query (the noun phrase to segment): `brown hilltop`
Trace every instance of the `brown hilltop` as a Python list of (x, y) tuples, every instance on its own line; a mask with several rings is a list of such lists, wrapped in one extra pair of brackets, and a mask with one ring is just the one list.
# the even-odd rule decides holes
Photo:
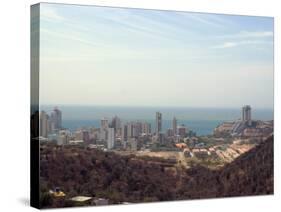
[(248, 152), (242, 155), (230, 164), (225, 167), (220, 173), (220, 178), (222, 183), (224, 187), (224, 195), (227, 196), (250, 195), (256, 195), (273, 194), (273, 168), (274, 164), (273, 159), (273, 135), (264, 142)]
[(187, 175), (188, 177), (179, 192), (183, 196), (189, 198), (203, 198), (224, 197), (239, 196), (260, 195), (273, 194), (273, 135), (265, 141), (248, 152), (243, 154), (231, 163), (218, 170), (210, 170), (204, 167), (198, 166), (187, 170)]

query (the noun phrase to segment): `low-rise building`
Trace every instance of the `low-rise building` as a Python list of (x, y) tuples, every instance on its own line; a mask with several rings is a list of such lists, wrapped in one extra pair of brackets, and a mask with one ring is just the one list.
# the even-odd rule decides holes
[(246, 128), (243, 132), (243, 136), (248, 137), (259, 137), (263, 136), (263, 133), (261, 129), (257, 128)]
[(193, 149), (192, 152), (194, 155), (196, 157), (200, 159), (206, 159), (209, 155), (209, 153), (207, 149)]
[(84, 196), (77, 196), (70, 198), (71, 201), (78, 202), (90, 202), (92, 199), (92, 197)]
[(70, 140), (69, 143), (71, 145), (79, 145), (84, 143), (84, 141), (82, 140)]

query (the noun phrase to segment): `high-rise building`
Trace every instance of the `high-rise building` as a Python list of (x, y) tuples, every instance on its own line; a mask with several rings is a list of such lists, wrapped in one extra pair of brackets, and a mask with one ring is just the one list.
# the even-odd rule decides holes
[(128, 140), (128, 125), (127, 124), (123, 124), (122, 128), (122, 132), (121, 135), (122, 133), (121, 137), (122, 135), (122, 140), (123, 142)]
[(134, 137), (134, 130), (135, 132), (134, 128), (134, 124), (135, 123), (131, 122), (127, 124), (129, 125), (128, 126), (127, 137), (130, 138)]
[(115, 129), (115, 131), (121, 128), (121, 121), (119, 117), (118, 116), (114, 116), (116, 117), (113, 117), (111, 124), (111, 127)]
[(108, 137), (106, 136), (108, 136), (108, 132), (107, 131), (109, 127), (109, 123), (108, 119), (104, 118), (102, 120), (101, 118), (100, 129), (100, 139), (106, 141)]
[(160, 112), (156, 112), (156, 133), (157, 137), (162, 130), (162, 114)]
[(114, 128), (108, 128), (107, 131), (107, 135), (108, 133), (107, 138), (107, 147), (108, 149), (112, 149), (114, 148), (115, 138), (115, 133)]
[(101, 118), (100, 128), (103, 130), (107, 130), (109, 128), (109, 124), (108, 119), (104, 118), (102, 120)]
[(168, 137), (176, 135), (174, 133), (174, 130), (170, 128), (166, 130), (166, 133)]
[(142, 133), (146, 134), (147, 135), (151, 134), (151, 124), (146, 122), (142, 123)]
[(39, 122), (40, 129), (39, 127), (40, 131), (39, 135), (46, 138), (48, 137), (49, 127), (49, 118), (48, 114), (44, 111), (41, 111), (40, 116), (40, 124)]
[(52, 131), (55, 130), (60, 130), (62, 127), (62, 113), (56, 106), (53, 111), (51, 112), (51, 116), (50, 120), (51, 118), (50, 122), (51, 120)]
[(141, 122), (138, 122), (134, 123), (133, 127), (134, 125), (134, 137), (140, 136), (142, 132), (142, 123)]
[(172, 128), (174, 136), (177, 135), (177, 121), (176, 117), (174, 117), (172, 123)]
[(157, 139), (160, 144), (164, 144), (164, 133), (162, 132), (160, 132), (157, 137), (159, 137)]
[(251, 125), (251, 107), (249, 105), (245, 105), (242, 109), (242, 121), (248, 123), (246, 124)]
[(99, 137), (100, 140), (102, 141), (106, 141), (107, 139), (107, 130), (105, 129), (100, 128)]

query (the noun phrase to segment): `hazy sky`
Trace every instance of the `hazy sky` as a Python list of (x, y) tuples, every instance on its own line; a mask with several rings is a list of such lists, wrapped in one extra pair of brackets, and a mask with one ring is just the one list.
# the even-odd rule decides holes
[(257, 108), (273, 108), (273, 19), (266, 17), (235, 16), (168, 11), (82, 6), (41, 3), (40, 32), (40, 98), (41, 104), (119, 105), (134, 106), (163, 106), (198, 107), (240, 107), (245, 104), (249, 104)]

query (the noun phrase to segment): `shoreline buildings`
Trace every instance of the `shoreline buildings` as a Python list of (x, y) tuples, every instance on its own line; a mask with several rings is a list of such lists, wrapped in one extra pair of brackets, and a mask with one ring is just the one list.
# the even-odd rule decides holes
[[(151, 123), (144, 121), (126, 121), (122, 122), (120, 118), (115, 115), (110, 121), (106, 118), (102, 118), (100, 121), (100, 125), (96, 128), (92, 126), (78, 128), (73, 131), (62, 128), (62, 113), (57, 107), (49, 114), (44, 111), (40, 111), (40, 135), (42, 140), (55, 142), (59, 145), (71, 144), (72, 145), (80, 144), (97, 146), (102, 149), (103, 148), (119, 150), (130, 150), (137, 151), (138, 149), (143, 150), (156, 150), (173, 148), (173, 145), (184, 142), (193, 142), (196, 137), (196, 133), (183, 124), (178, 124), (178, 120), (174, 116), (170, 121), (170, 127), (164, 133), (163, 128), (163, 118), (162, 113), (156, 111), (155, 118), (155, 132), (151, 132)], [(251, 107), (248, 105), (242, 107), (241, 114), (242, 118), (232, 121), (225, 122), (216, 127), (213, 132), (213, 136), (222, 138), (247, 137), (261, 137), (269, 134), (273, 132), (273, 121), (266, 121), (252, 120), (251, 113)], [(164, 125), (167, 125), (165, 120)]]
[(241, 114), (242, 119), (239, 119), (235, 121), (231, 121), (225, 122), (216, 127), (213, 132), (213, 135), (217, 137), (261, 137), (264, 135), (268, 135), (273, 132), (273, 121), (252, 120), (251, 112), (251, 108), (250, 105), (246, 105), (242, 107)]

